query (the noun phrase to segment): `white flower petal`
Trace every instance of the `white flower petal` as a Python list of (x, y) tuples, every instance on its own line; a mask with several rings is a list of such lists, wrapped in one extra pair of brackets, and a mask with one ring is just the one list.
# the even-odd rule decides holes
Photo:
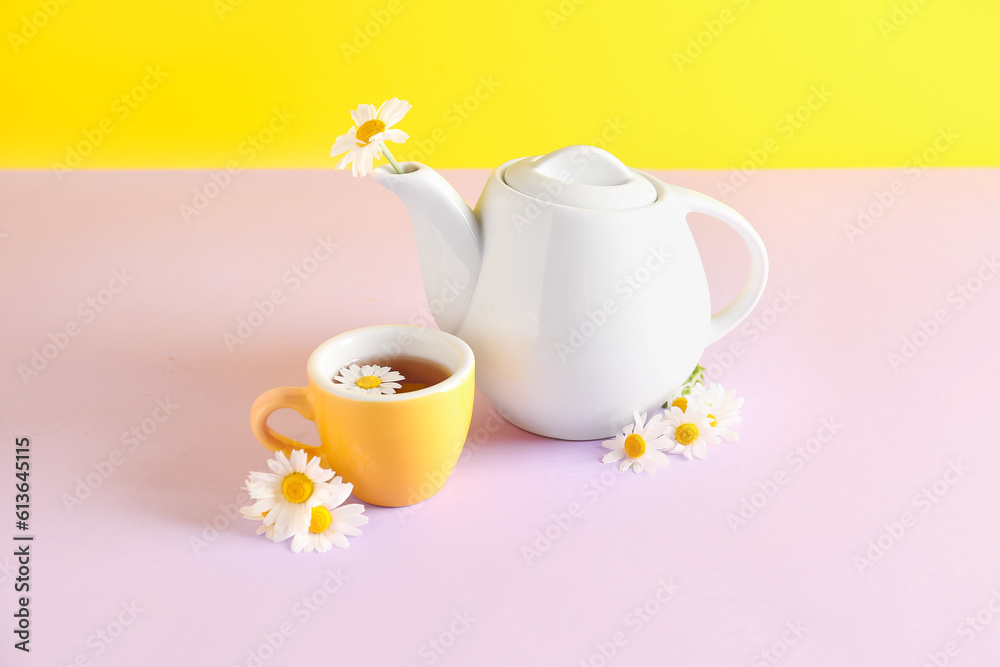
[(389, 129), (382, 133), (384, 140), (396, 143), (403, 143), (410, 137), (407, 133), (398, 129)]
[(343, 483), (338, 486), (332, 486), (329, 498), (325, 504), (328, 508), (334, 508), (342, 504), (351, 494), (353, 490), (353, 484), (349, 483)]
[(626, 452), (622, 449), (618, 449), (606, 453), (602, 459), (602, 463), (610, 463), (615, 462), (620, 460), (626, 456)]
[(292, 451), (289, 460), (293, 471), (302, 473), (305, 471), (307, 462), (307, 455), (305, 451), (301, 449), (296, 449)]
[(368, 121), (376, 118), (377, 114), (376, 108), (371, 104), (359, 104), (358, 109), (349, 111), (355, 125), (359, 127)]
[(331, 510), (331, 514), (335, 520), (358, 526), (369, 523), (369, 518), (363, 514), (365, 508), (363, 504), (353, 503), (355, 504), (344, 505)]
[(283, 477), (294, 471), (289, 460), (284, 453), (279, 451), (275, 453), (275, 456), (267, 461), (268, 466), (274, 473)]
[(333, 157), (351, 149), (357, 144), (356, 133), (356, 127), (351, 127), (346, 134), (338, 136), (331, 149), (330, 157)]
[(352, 162), (352, 175), (355, 177), (361, 177), (366, 176), (371, 173), (373, 164), (374, 156), (365, 148), (360, 149), (360, 155)]
[(352, 148), (340, 161), (335, 168), (339, 170), (343, 170), (346, 169), (347, 165), (351, 164), (357, 155), (357, 148)]
[(408, 102), (394, 97), (384, 102), (380, 107), (378, 111), (378, 116), (385, 124), (387, 128), (391, 127), (402, 120), (405, 115), (412, 107)]
[(296, 553), (300, 552), (309, 545), (309, 536), (300, 533), (298, 533), (293, 536), (291, 547), (292, 551)]
[(669, 462), (669, 458), (662, 451), (654, 449), (652, 450), (647, 449), (645, 456), (647, 458), (658, 465), (663, 466), (667, 465)]

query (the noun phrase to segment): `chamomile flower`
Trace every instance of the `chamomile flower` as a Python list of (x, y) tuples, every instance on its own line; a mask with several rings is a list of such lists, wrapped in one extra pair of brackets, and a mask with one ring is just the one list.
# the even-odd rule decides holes
[(743, 397), (736, 398), (735, 391), (726, 392), (722, 385), (718, 383), (712, 383), (707, 389), (699, 384), (692, 393), (692, 397), (699, 403), (707, 408), (707, 416), (711, 425), (717, 434), (723, 439), (730, 442), (738, 442), (740, 436), (730, 427), (742, 421), (740, 410), (745, 402)]
[(261, 522), (256, 531), (257, 534), (264, 534), (269, 539), (274, 541), (275, 529), (273, 524), (269, 525), (262, 524), (267, 513), (267, 512), (260, 513), (253, 511), (253, 506), (241, 507), (240, 510), (241, 514), (247, 519)]
[(318, 457), (308, 458), (304, 450), (293, 450), (289, 458), (279, 451), (267, 462), (272, 473), (251, 472), (246, 482), (246, 488), (255, 503), (241, 511), (246, 516), (260, 516), (265, 526), (273, 526), (274, 531), (270, 538), (278, 543), (296, 533), (306, 531), (310, 523), (312, 509), (326, 502), (345, 486), (339, 477), (334, 477), (333, 471), (322, 468)]
[(324, 504), (313, 508), (311, 521), (307, 531), (293, 535), (291, 547), (293, 552), (325, 552), (333, 546), (343, 549), (350, 547), (346, 536), (362, 535), (359, 527), (368, 523), (368, 517), (363, 515), (364, 506), (360, 504), (340, 505), (351, 492), (351, 485), (347, 484), (347, 490)]
[(695, 391), (703, 387), (705, 369), (699, 364), (689, 376), (687, 380), (671, 394), (662, 407), (668, 409), (675, 406), (680, 407), (681, 411), (686, 411), (689, 403), (689, 396)]
[(650, 475), (654, 473), (658, 465), (667, 465), (669, 460), (662, 450), (671, 445), (665, 436), (666, 426), (662, 421), (662, 415), (658, 413), (646, 423), (646, 413), (634, 411), (634, 422), (628, 425), (612, 440), (602, 442), (603, 447), (612, 450), (603, 457), (603, 463), (619, 462), (619, 472), (631, 468), (636, 474), (646, 470)]
[(355, 125), (350, 128), (347, 133), (338, 137), (331, 149), (330, 157), (348, 152), (337, 165), (337, 169), (345, 169), (351, 163), (353, 176), (364, 176), (372, 172), (373, 161), (384, 154), (398, 173), (403, 173), (383, 142), (390, 141), (403, 144), (408, 138), (407, 133), (391, 127), (401, 121), (410, 108), (410, 103), (394, 98), (384, 101), (377, 111), (372, 104), (362, 104), (350, 112)]
[[(684, 393), (685, 386), (677, 389), (668, 399), (663, 407), (668, 409), (672, 407), (678, 407), (683, 411), (687, 410), (689, 403), (689, 393)], [(689, 387), (687, 392), (690, 392)]]
[(689, 460), (693, 456), (703, 460), (707, 454), (707, 444), (717, 444), (720, 440), (709, 420), (706, 406), (689, 404), (686, 411), (677, 406), (673, 406), (664, 414), (665, 434), (669, 442), (667, 452), (683, 454)]
[(340, 374), (332, 379), (336, 382), (341, 383), (346, 389), (359, 393), (376, 395), (383, 394), (394, 394), (395, 390), (401, 388), (399, 381), (406, 379), (403, 375), (387, 366), (369, 365), (360, 366), (356, 363), (340, 370)]

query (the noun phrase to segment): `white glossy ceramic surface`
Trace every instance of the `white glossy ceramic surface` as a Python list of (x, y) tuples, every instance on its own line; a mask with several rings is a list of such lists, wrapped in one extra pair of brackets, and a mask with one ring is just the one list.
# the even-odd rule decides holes
[[(476, 356), (478, 386), (512, 423), (540, 435), (571, 440), (609, 438), (630, 420), (633, 411), (658, 408), (698, 363), (705, 347), (737, 326), (754, 308), (764, 289), (768, 267), (765, 246), (749, 223), (733, 209), (700, 193), (663, 183), (649, 175), (626, 167), (611, 154), (590, 146), (571, 146), (542, 157), (508, 161), (491, 173), (474, 213), (437, 172), (419, 163), (405, 163), (404, 175), (379, 166), (374, 178), (400, 196), (413, 218), (427, 298), (440, 328), (468, 341)], [(709, 213), (738, 231), (750, 250), (751, 271), (743, 291), (729, 306), (713, 316), (703, 264), (684, 216), (691, 212)]]

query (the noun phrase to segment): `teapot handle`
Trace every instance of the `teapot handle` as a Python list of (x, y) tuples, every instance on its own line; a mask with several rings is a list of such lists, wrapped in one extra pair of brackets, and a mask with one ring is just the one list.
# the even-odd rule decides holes
[(768, 274), (768, 259), (766, 250), (759, 235), (745, 218), (729, 206), (701, 193), (684, 188), (677, 188), (681, 204), (691, 212), (704, 213), (725, 222), (738, 233), (747, 246), (750, 256), (750, 271), (749, 276), (740, 294), (727, 306), (711, 316), (708, 344), (713, 343), (734, 329), (754, 308), (763, 294)]

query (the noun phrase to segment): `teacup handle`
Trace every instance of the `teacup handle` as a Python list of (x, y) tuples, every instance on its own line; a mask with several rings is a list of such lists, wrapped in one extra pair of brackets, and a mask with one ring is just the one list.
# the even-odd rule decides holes
[(295, 387), (281, 387), (267, 391), (256, 399), (251, 408), (251, 426), (254, 434), (261, 443), (271, 451), (282, 452), (289, 456), (293, 449), (303, 449), (310, 456), (323, 456), (320, 448), (306, 445), (274, 431), (266, 422), (271, 413), (282, 408), (292, 408), (305, 418), (312, 421), (314, 417), (307, 388)]
[(763, 294), (768, 274), (768, 259), (766, 250), (759, 235), (745, 218), (729, 206), (701, 193), (684, 188), (677, 188), (682, 205), (690, 212), (704, 213), (723, 221), (736, 231), (747, 245), (750, 255), (750, 269), (749, 276), (740, 294), (727, 306), (711, 317), (708, 343), (714, 342), (733, 330), (754, 308)]

